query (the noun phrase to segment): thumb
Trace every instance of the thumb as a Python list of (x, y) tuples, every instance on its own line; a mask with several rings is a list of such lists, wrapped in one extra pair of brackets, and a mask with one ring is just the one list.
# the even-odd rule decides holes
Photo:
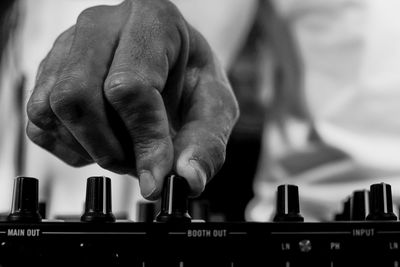
[(201, 194), (203, 191), (207, 182), (214, 176), (223, 165), (225, 158), (226, 145), (228, 136), (220, 132), (210, 129), (210, 124), (205, 122), (196, 121), (188, 124), (183, 127), (174, 140), (175, 153), (176, 157), (175, 170), (177, 174), (187, 179), (191, 192), (191, 196), (195, 197)]

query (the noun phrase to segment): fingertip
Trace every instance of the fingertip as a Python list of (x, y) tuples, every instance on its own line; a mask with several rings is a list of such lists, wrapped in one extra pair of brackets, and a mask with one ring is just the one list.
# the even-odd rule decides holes
[(157, 194), (157, 188), (156, 181), (154, 177), (151, 172), (147, 171), (142, 171), (139, 175), (139, 183), (141, 194), (145, 199), (147, 199), (152, 200)]
[(177, 161), (176, 170), (177, 174), (185, 178), (188, 182), (189, 186), (191, 190), (190, 195), (192, 197), (196, 197), (200, 195), (204, 190), (205, 186), (207, 182), (207, 177), (206, 173), (198, 160), (193, 157), (193, 149), (187, 149), (180, 155)]
[(152, 150), (142, 150), (147, 153), (141, 153), (141, 156), (137, 158), (136, 165), (138, 169), (139, 183), (141, 194), (145, 199), (152, 200), (156, 200), (160, 197), (165, 177), (168, 175), (172, 168), (173, 164), (173, 150), (172, 141), (165, 142), (160, 142), (156, 145), (154, 145)]
[(170, 157), (166, 157), (163, 161), (156, 163), (152, 162), (152, 164), (148, 166), (149, 171), (145, 169), (139, 171), (139, 183), (141, 194), (145, 199), (152, 200), (157, 200), (161, 195), (162, 190), (165, 178), (171, 170), (172, 164), (172, 156)]
[(207, 182), (207, 177), (205, 172), (197, 160), (192, 159), (190, 160), (189, 161), (189, 165), (195, 173), (195, 176), (191, 185), (192, 190), (193, 188), (193, 192), (192, 196), (195, 197), (199, 196), (204, 190)]

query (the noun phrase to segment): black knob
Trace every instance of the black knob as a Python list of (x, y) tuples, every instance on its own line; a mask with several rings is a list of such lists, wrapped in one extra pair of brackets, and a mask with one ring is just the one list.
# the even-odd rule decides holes
[(107, 177), (101, 176), (95, 177), (89, 177), (87, 180), (86, 194), (85, 207), (85, 212), (81, 217), (81, 221), (88, 222), (114, 222), (115, 218), (112, 212), (111, 184), (111, 179)]
[(343, 208), (341, 213), (335, 215), (335, 221), (349, 221), (351, 216), (351, 197), (348, 197), (343, 203)]
[(154, 222), (156, 216), (158, 212), (159, 208), (158, 202), (139, 202), (137, 207), (138, 209), (138, 222)]
[(164, 184), (161, 201), (161, 210), (156, 219), (157, 222), (191, 222), (191, 218), (188, 212), (188, 202), (189, 186), (186, 180), (182, 177), (175, 175), (171, 175), (166, 178)]
[(210, 214), (209, 216), (210, 206), (209, 201), (208, 201), (204, 199), (191, 199), (193, 200), (189, 201), (189, 209), (192, 219), (194, 220), (209, 221), (209, 220)]
[(13, 197), (11, 212), (8, 217), (8, 221), (29, 222), (40, 222), (42, 218), (39, 212), (38, 196), (39, 194), (38, 190), (39, 184), (38, 180), (36, 178), (26, 177), (17, 177), (14, 182)]
[(397, 216), (393, 212), (392, 196), (391, 191), (391, 185), (383, 183), (378, 183), (380, 184), (375, 184), (371, 185), (370, 190), (370, 212), (368, 216), (367, 215), (367, 220), (397, 220)]
[(361, 190), (359, 191), (354, 191), (350, 201), (350, 220), (355, 221), (364, 221), (369, 213), (369, 191), (367, 190)]
[(301, 222), (305, 219), (300, 215), (299, 198), (298, 187), (294, 185), (288, 185), (286, 184), (278, 186), (277, 195), (277, 199), (276, 214), (274, 218), (274, 222), (290, 221), (292, 222), (295, 221)]

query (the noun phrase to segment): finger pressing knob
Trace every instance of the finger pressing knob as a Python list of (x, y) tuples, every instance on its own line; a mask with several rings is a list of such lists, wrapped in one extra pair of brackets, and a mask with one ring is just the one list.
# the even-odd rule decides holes
[(156, 219), (157, 222), (191, 222), (191, 218), (188, 212), (188, 204), (189, 186), (186, 180), (182, 177), (172, 174), (166, 178), (164, 183), (161, 201), (161, 210)]

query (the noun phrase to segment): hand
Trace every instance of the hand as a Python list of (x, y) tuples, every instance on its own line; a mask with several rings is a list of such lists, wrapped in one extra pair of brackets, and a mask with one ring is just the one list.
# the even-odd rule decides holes
[(149, 199), (159, 198), (164, 178), (172, 170), (187, 179), (193, 196), (199, 195), (224, 162), (227, 141), (238, 115), (238, 106), (226, 77), (205, 39), (187, 23), (174, 5), (166, 0), (128, 0), (117, 6), (97, 6), (83, 11), (74, 26), (62, 34), (40, 66), (35, 87), (27, 106), (28, 117), (27, 134), (31, 140), (69, 164), (75, 166), (82, 166), (95, 162), (104, 168), (118, 173), (138, 176), (142, 195)]

